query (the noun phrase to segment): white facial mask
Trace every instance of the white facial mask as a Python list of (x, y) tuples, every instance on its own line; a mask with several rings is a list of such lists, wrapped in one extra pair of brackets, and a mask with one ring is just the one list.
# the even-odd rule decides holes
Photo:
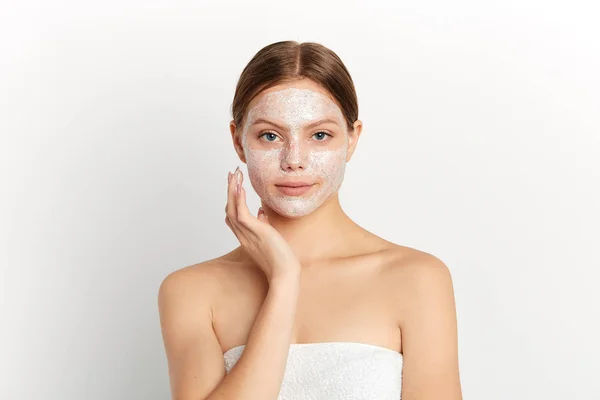
[[(348, 146), (348, 136), (345, 119), (339, 107), (326, 96), (321, 93), (307, 89), (288, 88), (282, 90), (268, 93), (261, 98), (259, 102), (248, 111), (247, 119), (242, 130), (242, 143), (248, 169), (249, 178), (253, 187), (264, 203), (279, 214), (289, 217), (299, 217), (309, 214), (320, 206), (338, 191), (343, 180), (345, 169)], [(289, 130), (287, 134), (269, 126), (268, 131), (276, 132), (279, 137), (274, 141), (266, 141), (272, 144), (270, 149), (251, 148), (248, 143), (248, 129), (257, 118), (264, 118), (279, 123), (284, 122)], [(302, 129), (305, 124), (319, 120), (326, 117), (333, 117), (342, 128), (344, 136), (343, 144), (334, 149), (314, 142), (331, 140), (334, 138), (317, 139), (308, 136), (315, 134), (318, 130), (302, 133)], [(285, 195), (275, 187), (275, 183), (287, 179), (317, 182), (308, 193), (296, 196)], [(264, 136), (252, 141), (265, 141)]]

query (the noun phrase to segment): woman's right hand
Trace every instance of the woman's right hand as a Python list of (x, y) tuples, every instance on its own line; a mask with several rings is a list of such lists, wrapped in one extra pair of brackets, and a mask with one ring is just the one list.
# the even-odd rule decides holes
[(229, 173), (228, 180), (228, 191), (225, 222), (237, 237), (242, 247), (254, 260), (265, 274), (269, 284), (275, 279), (288, 276), (298, 275), (300, 270), (300, 263), (293, 250), (279, 232), (269, 224), (266, 214), (260, 209), (256, 218), (252, 215), (246, 204), (246, 193), (242, 185), (243, 177), (242, 172), (238, 167), (233, 173)]

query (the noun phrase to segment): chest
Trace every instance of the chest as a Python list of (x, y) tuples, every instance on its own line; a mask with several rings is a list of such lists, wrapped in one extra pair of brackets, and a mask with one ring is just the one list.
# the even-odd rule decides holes
[[(396, 304), (392, 291), (393, 287), (378, 265), (358, 265), (346, 265), (334, 266), (328, 270), (306, 269), (301, 278), (291, 343), (348, 342), (369, 343), (401, 351), (401, 341)], [(247, 269), (239, 276), (233, 276), (224, 289), (215, 314), (215, 331), (224, 350), (246, 343), (248, 337), (268, 290), (268, 285), (259, 270)]]

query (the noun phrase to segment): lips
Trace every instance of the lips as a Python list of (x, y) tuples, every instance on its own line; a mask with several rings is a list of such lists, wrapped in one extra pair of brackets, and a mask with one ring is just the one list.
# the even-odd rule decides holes
[(286, 181), (288, 182), (283, 182), (275, 185), (275, 186), (284, 187), (295, 187), (310, 186), (313, 184), (309, 182), (296, 182)]
[(288, 196), (300, 196), (309, 192), (315, 184), (293, 182), (293, 183), (287, 182), (284, 184), (279, 184), (275, 185), (280, 192)]

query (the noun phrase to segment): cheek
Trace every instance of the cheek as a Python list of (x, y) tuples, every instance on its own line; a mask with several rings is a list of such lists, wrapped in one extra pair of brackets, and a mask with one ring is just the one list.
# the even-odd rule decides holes
[(342, 177), (345, 169), (346, 149), (339, 149), (341, 150), (317, 152), (311, 155), (310, 160), (311, 169), (313, 170), (314, 174), (321, 176), (323, 180), (332, 181), (337, 181)]
[(277, 177), (280, 163), (279, 156), (280, 150), (276, 149), (267, 151), (252, 150), (246, 151), (246, 159), (249, 177), (252, 183), (260, 185), (264, 182)]

